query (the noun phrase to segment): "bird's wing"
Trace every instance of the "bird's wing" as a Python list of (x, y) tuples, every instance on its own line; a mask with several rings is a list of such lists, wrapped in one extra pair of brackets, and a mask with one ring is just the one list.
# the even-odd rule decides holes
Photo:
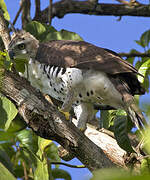
[(121, 73), (130, 72), (138, 73), (138, 71), (130, 64), (126, 61), (121, 59), (121, 57), (116, 53), (110, 50), (98, 47), (86, 42), (82, 41), (71, 41), (67, 40), (65, 41), (52, 41), (45, 43), (40, 43), (39, 46), (36, 57), (36, 59), (42, 63), (53, 65), (61, 67), (76, 67), (80, 69), (90, 69), (99, 70), (108, 74), (112, 74), (112, 75)]

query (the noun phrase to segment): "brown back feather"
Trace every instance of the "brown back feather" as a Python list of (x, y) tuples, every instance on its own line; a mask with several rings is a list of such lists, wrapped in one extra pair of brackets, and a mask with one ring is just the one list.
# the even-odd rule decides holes
[(39, 48), (36, 55), (36, 59), (42, 63), (66, 68), (67, 67), (75, 67), (81, 69), (92, 69), (104, 72), (107, 74), (115, 85), (117, 90), (123, 92), (124, 91), (133, 95), (136, 94), (143, 94), (145, 93), (145, 89), (141, 87), (141, 85), (136, 76), (138, 72), (133, 66), (126, 61), (121, 58), (118, 54), (110, 50), (98, 47), (86, 42), (82, 41), (76, 41), (66, 40), (62, 41), (56, 40), (58, 41), (52, 41), (45, 43), (41, 43), (39, 44)]

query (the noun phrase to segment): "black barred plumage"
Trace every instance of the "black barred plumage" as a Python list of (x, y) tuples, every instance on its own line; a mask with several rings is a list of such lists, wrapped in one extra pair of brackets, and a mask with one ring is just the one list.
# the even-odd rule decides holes
[[(124, 109), (138, 128), (141, 123), (145, 123), (145, 119), (139, 109), (135, 104), (133, 96), (137, 94), (140, 95), (145, 93), (145, 89), (141, 85), (137, 78), (138, 71), (130, 64), (126, 61), (122, 60), (118, 54), (110, 50), (98, 47), (83, 41), (71, 41), (67, 40), (59, 41), (52, 41), (44, 43), (40, 43), (37, 39), (30, 34), (24, 31), (20, 31), (13, 35), (12, 40), (9, 46), (9, 53), (14, 56), (11, 58), (18, 57), (27, 58), (29, 61), (28, 67), (29, 71), (29, 80), (33, 86), (39, 89), (44, 93), (48, 94), (56, 99), (63, 101), (62, 109), (68, 111), (72, 106), (79, 122), (77, 126), (81, 129), (85, 129), (87, 120), (92, 119), (95, 113), (94, 106), (96, 104), (100, 104), (103, 106), (108, 106), (117, 109)], [(18, 49), (18, 44), (22, 43), (26, 44), (24, 50)], [(27, 77), (27, 71), (22, 76)]]

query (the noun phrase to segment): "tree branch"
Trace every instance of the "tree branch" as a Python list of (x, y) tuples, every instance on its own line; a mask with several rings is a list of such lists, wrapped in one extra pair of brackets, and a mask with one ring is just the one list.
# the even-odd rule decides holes
[(40, 15), (41, 11), (41, 7), (40, 0), (35, 0), (35, 17), (41, 16)]
[(8, 49), (8, 45), (10, 41), (11, 38), (10, 37), (8, 28), (6, 24), (6, 20), (4, 18), (2, 9), (0, 9), (0, 36), (1, 36), (6, 49)]
[[(88, 1), (67, 1), (62, 0), (53, 4), (52, 12), (52, 16), (53, 18), (55, 17), (62, 18), (67, 14), (74, 13), (78, 13), (92, 15), (98, 15), (117, 16), (133, 16), (150, 17), (150, 7), (149, 5), (141, 4), (135, 6), (131, 6), (123, 4), (113, 4), (97, 3), (95, 6), (95, 3)], [(48, 21), (48, 15), (47, 17), (48, 11), (48, 6), (47, 8), (43, 10), (39, 16), (36, 16), (32, 19), (47, 23)]]
[[(107, 142), (107, 144), (101, 142), (99, 144), (101, 148), (96, 145), (91, 141), (76, 127), (71, 123), (65, 119), (63, 115), (58, 111), (56, 107), (52, 105), (38, 92), (32, 87), (30, 85), (27, 81), (16, 74), (10, 72), (6, 72), (3, 78), (3, 85), (1, 89), (2, 93), (15, 103), (18, 108), (19, 112), (26, 122), (31, 129), (38, 135), (44, 138), (54, 140), (60, 144), (72, 154), (76, 156), (85, 166), (91, 170), (102, 168), (114, 167), (116, 163), (119, 167), (124, 165), (123, 161), (123, 157), (124, 151), (116, 144), (121, 153), (121, 158), (115, 150), (115, 152), (117, 159), (116, 159), (111, 155), (114, 149), (110, 144), (114, 145), (115, 139), (111, 144), (110, 138)], [(97, 139), (96, 137), (92, 140)], [(106, 145), (104, 149), (104, 144)]]
[(30, 12), (31, 3), (30, 0), (22, 0), (21, 5), (22, 3), (22, 27), (24, 28), (28, 22), (29, 23), (31, 21)]
[(122, 57), (128, 57), (126, 58), (133, 57), (150, 57), (150, 53), (142, 53), (138, 52), (140, 53), (137, 52), (135, 53), (117, 53)]

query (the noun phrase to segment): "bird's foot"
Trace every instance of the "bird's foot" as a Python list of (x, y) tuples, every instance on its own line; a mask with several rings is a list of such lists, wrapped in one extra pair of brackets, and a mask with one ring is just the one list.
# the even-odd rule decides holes
[(69, 112), (73, 102), (74, 98), (74, 91), (73, 90), (69, 90), (69, 91), (66, 96), (65, 100), (61, 108), (61, 111), (68, 112)]

